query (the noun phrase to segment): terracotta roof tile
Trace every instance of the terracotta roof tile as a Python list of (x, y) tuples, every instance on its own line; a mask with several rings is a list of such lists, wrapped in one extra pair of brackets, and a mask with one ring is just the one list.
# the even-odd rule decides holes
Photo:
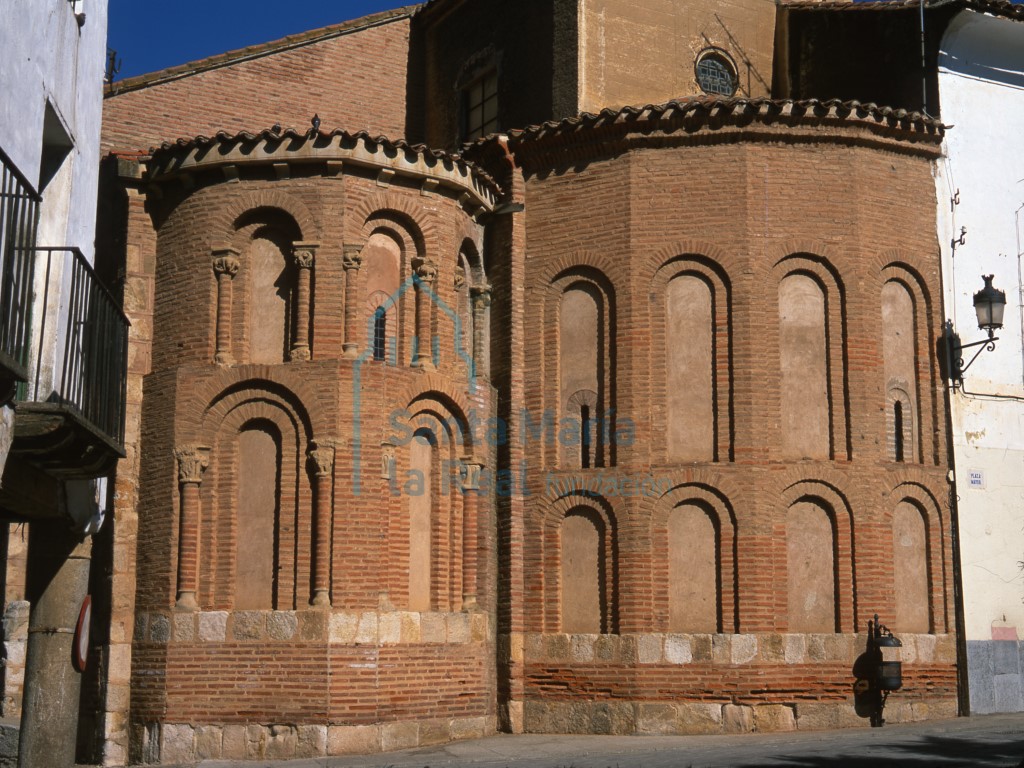
[[(605, 109), (598, 113), (583, 113), (578, 116), (508, 131), (508, 136), (516, 142), (557, 134), (567, 134), (586, 128), (593, 128), (642, 120), (657, 120), (667, 117), (675, 118), (715, 113), (717, 119), (736, 118), (771, 118), (785, 116), (794, 119), (819, 120), (823, 118), (831, 118), (836, 120), (865, 121), (926, 133), (942, 134), (944, 127), (941, 122), (922, 113), (854, 101), (806, 99), (797, 101), (762, 98), (753, 99), (701, 96), (674, 100), (662, 104), (639, 107), (629, 106), (618, 109)], [(493, 137), (486, 137), (477, 143), (485, 143)]]
[(500, 191), (500, 185), (479, 165), (459, 154), (433, 149), (424, 144), (412, 144), (401, 139), (393, 140), (381, 135), (374, 136), (366, 131), (350, 132), (339, 129), (329, 131), (298, 131), (292, 127), (280, 130), (265, 129), (257, 133), (243, 131), (233, 134), (226, 131), (219, 131), (213, 136), (202, 135), (191, 138), (180, 138), (174, 141), (165, 142), (149, 151), (152, 158), (159, 159), (160, 154), (177, 152), (218, 145), (226, 145), (264, 141), (278, 142), (300, 140), (332, 140), (340, 136), (342, 143), (353, 144), (360, 142), (381, 146), (388, 154), (399, 152), (463, 166), (496, 191)]
[(403, 7), (284, 37), (280, 39), (238, 49), (115, 82), (107, 92), (107, 97), (225, 66), (257, 56), (262, 56), (299, 46), (311, 44), (330, 38), (409, 17), (418, 9), (419, 5), (409, 5)]

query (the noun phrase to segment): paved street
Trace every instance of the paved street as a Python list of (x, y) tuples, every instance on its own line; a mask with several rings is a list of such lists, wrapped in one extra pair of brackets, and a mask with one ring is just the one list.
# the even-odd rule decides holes
[(439, 768), (450, 766), (481, 768), (736, 768), (791, 766), (810, 768), (876, 768), (880, 766), (947, 766), (1016, 768), (1024, 765), (1024, 714), (980, 716), (948, 721), (837, 731), (710, 736), (658, 737), (505, 735), (435, 747), (361, 757), (320, 758), (291, 761), (208, 761), (198, 764), (204, 768)]

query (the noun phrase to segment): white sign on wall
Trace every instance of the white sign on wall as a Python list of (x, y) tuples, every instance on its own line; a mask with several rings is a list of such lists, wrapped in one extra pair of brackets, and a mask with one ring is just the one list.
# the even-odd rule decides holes
[(985, 489), (986, 485), (985, 478), (985, 474), (983, 470), (970, 469), (972, 470), (968, 470), (968, 480), (969, 488), (974, 489)]

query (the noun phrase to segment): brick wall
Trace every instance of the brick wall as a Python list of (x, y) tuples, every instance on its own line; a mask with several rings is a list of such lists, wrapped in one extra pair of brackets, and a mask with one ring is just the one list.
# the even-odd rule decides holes
[(258, 131), (278, 124), (306, 131), (315, 112), (320, 116), (324, 131), (338, 127), (353, 131), (364, 130), (398, 139), (406, 134), (406, 90), (409, 30), (409, 15), (398, 11), (374, 16), (346, 26), (328, 39), (281, 46), (256, 46), (252, 54), (245, 50), (195, 63), (194, 68), (176, 68), (161, 79), (159, 73), (123, 81), (105, 101), (102, 150), (146, 150), (163, 142), (218, 132)]

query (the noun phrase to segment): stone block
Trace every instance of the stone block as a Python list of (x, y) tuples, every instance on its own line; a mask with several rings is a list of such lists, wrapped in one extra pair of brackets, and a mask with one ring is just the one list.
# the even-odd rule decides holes
[(586, 634), (576, 634), (570, 636), (571, 659), (575, 662), (589, 662), (594, 660), (594, 642), (597, 636)]
[(419, 730), (417, 722), (397, 722), (381, 724), (381, 745), (383, 751), (389, 751), (412, 748), (419, 744)]
[(470, 618), (468, 614), (464, 613), (451, 613), (447, 615), (447, 642), (453, 644), (464, 644), (469, 643), (471, 639)]
[[(682, 635), (669, 635), (665, 638), (664, 645), (664, 653), (665, 659), (668, 663), (678, 665), (691, 663), (694, 659), (693, 649), (690, 637)], [(705, 635), (700, 637), (710, 637)], [(710, 649), (710, 643), (707, 648)]]
[(851, 702), (801, 702), (796, 705), (796, 721), (798, 730), (827, 730), (852, 727), (869, 727), (869, 719), (858, 717)]
[(401, 615), (396, 612), (387, 612), (379, 615), (378, 624), (378, 636), (380, 644), (397, 644), (401, 642), (402, 636), (402, 622)]
[(786, 664), (801, 664), (805, 662), (807, 650), (806, 636), (799, 634), (789, 634), (784, 636), (785, 654), (785, 660)]
[(783, 635), (771, 633), (773, 634), (765, 634), (757, 637), (758, 647), (758, 656), (760, 661), (770, 664), (780, 664), (785, 662), (786, 647), (785, 638)]
[(554, 662), (563, 662), (568, 661), (571, 657), (571, 636), (567, 634), (550, 634), (545, 636), (544, 649), (544, 657), (548, 660)]
[(171, 623), (169, 619), (166, 615), (158, 614), (154, 614), (150, 616), (149, 627), (149, 638), (152, 642), (161, 643), (166, 643), (169, 641), (171, 632)]
[(955, 635), (949, 634), (947, 635), (936, 635), (936, 642), (935, 659), (936, 663), (955, 664), (957, 656), (956, 643)]
[(265, 613), (261, 611), (240, 611), (234, 613), (232, 617), (232, 637), (237, 640), (258, 640), (262, 638), (265, 632), (266, 620)]
[(733, 636), (721, 634), (714, 634), (710, 636), (711, 640), (711, 648), (712, 662), (717, 665), (727, 665), (732, 663), (732, 644)]
[(226, 640), (227, 612), (203, 612), (199, 614), (199, 636), (200, 640), (208, 642), (222, 642)]
[(296, 730), (296, 738), (295, 757), (301, 758), (306, 757), (319, 757), (327, 754), (327, 725), (299, 725)]
[(268, 730), (262, 726), (253, 724), (246, 726), (245, 739), (246, 737), (245, 754), (245, 759), (262, 759), (266, 757), (267, 743), (269, 735)]
[(351, 644), (355, 642), (356, 631), (358, 627), (358, 615), (347, 612), (340, 612), (331, 614), (329, 622), (329, 642), (337, 644)]
[(489, 622), (487, 614), (479, 613), (470, 614), (471, 642), (486, 642), (489, 638)]
[(223, 748), (223, 728), (215, 726), (196, 726), (195, 731), (195, 760), (216, 759), (221, 759)]
[(298, 622), (295, 612), (286, 611), (275, 611), (270, 613), (267, 619), (267, 634), (270, 639), (280, 641), (284, 641), (292, 639), (297, 632)]
[(754, 729), (761, 732), (788, 731), (796, 730), (796, 720), (794, 710), (791, 706), (783, 705), (760, 705), (753, 708), (753, 717)]
[(592, 734), (623, 735), (636, 733), (636, 718), (633, 704), (628, 702), (577, 702), (570, 705), (569, 733)]
[(511, 733), (516, 734), (520, 734), (525, 732), (525, 707), (523, 702), (519, 701), (512, 701), (507, 706), (508, 727)]
[(572, 705), (565, 702), (546, 702), (528, 701), (523, 704), (523, 726), (524, 732), (533, 733), (572, 733), (570, 725), (572, 718)]
[(712, 635), (706, 634), (694, 634), (689, 636), (689, 641), (691, 648), (692, 660), (696, 662), (704, 662), (712, 660)]
[(445, 643), (447, 639), (447, 628), (444, 614), (426, 613), (421, 613), (420, 622), (421, 642), (426, 643)]
[(355, 639), (356, 644), (377, 644), (379, 640), (378, 614), (373, 611), (368, 611), (360, 614)]
[(721, 733), (723, 726), (723, 705), (714, 703), (694, 702), (692, 703), (681, 703), (676, 705), (677, 720), (676, 733), (683, 734), (694, 734)]
[(327, 754), (332, 755), (361, 754), (369, 754), (379, 752), (381, 748), (381, 735), (379, 726), (330, 726), (327, 730)]
[(617, 660), (621, 665), (632, 666), (637, 665), (639, 656), (638, 643), (638, 635), (630, 634), (618, 636), (619, 653)]
[(450, 737), (454, 740), (476, 739), (485, 737), (494, 731), (494, 726), (488, 724), (488, 718), (484, 717), (464, 717), (453, 719), (450, 724)]
[(421, 640), (421, 633), (420, 614), (416, 612), (400, 612), (401, 632), (400, 641), (403, 643), (419, 643)]
[(266, 759), (290, 759), (296, 756), (297, 742), (297, 731), (294, 726), (277, 724), (269, 726), (267, 730), (265, 751), (264, 755)]
[(419, 721), (419, 739), (418, 743), (420, 746), (435, 745), (449, 742), (451, 739), (449, 721), (442, 719), (437, 719), (433, 720)]
[(657, 664), (662, 662), (663, 658), (663, 639), (661, 635), (640, 635), (637, 639), (637, 659), (640, 664)]
[(544, 652), (543, 648), (544, 636), (536, 633), (532, 633), (524, 635), (524, 658), (533, 661), (542, 661)]
[(518, 663), (523, 663), (525, 656), (525, 636), (521, 633), (515, 633), (505, 636), (499, 636), (499, 640), (503, 637), (508, 641), (508, 657), (511, 662)]
[(753, 730), (754, 724), (752, 707), (744, 705), (725, 704), (722, 708), (722, 727), (725, 733), (747, 733)]
[(195, 756), (194, 743), (195, 732), (192, 726), (183, 724), (163, 724), (160, 730), (160, 762), (166, 763), (183, 762), (192, 762)]
[(175, 641), (182, 642), (193, 642), (196, 636), (195, 621), (196, 614), (193, 612), (176, 612), (173, 616), (173, 636)]
[(636, 726), (638, 734), (653, 735), (666, 735), (678, 733), (678, 715), (675, 706), (671, 704), (651, 703), (641, 703), (637, 705), (636, 720)]
[(114, 683), (129, 684), (131, 676), (131, 648), (128, 644), (110, 645), (108, 659), (108, 678), (110, 682)]
[(834, 634), (832, 635), (825, 635), (825, 657), (827, 661), (844, 663), (848, 662), (852, 663), (858, 654), (863, 651), (863, 646), (855, 651), (855, 642), (856, 636), (849, 634)]
[(822, 662), (827, 660), (826, 641), (830, 635), (816, 634), (805, 634), (807, 649), (807, 656), (808, 660), (816, 662)]
[[(617, 662), (621, 660), (620, 653), (621, 647), (620, 636), (614, 635), (595, 635), (594, 651), (596, 660), (607, 662)], [(567, 657), (563, 655), (555, 658), (563, 659)]]
[(329, 611), (314, 609), (316, 610), (305, 610), (295, 613), (298, 620), (298, 631), (299, 639), (309, 641), (325, 641), (328, 637), (329, 620), (331, 615)]
[(936, 639), (934, 635), (917, 635), (916, 640), (917, 660), (922, 663), (933, 663), (935, 659), (936, 643)]
[(746, 664), (752, 661), (757, 657), (758, 651), (758, 640), (757, 636), (748, 634), (736, 635), (731, 637), (731, 649), (730, 660), (732, 664)]

